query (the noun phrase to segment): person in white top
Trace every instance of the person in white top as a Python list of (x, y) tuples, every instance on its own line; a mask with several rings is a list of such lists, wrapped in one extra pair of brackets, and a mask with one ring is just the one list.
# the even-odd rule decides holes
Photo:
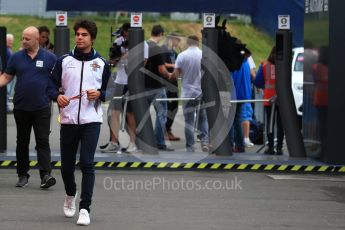
[[(13, 34), (7, 34), (6, 37), (6, 53), (7, 63), (12, 55), (13, 51), (13, 46), (14, 38)], [(16, 76), (14, 76), (12, 81), (11, 82), (7, 84), (7, 97), (6, 106), (6, 110), (9, 111), (9, 98), (13, 95), (14, 91), (14, 87), (16, 83)], [(5, 69), (6, 63), (2, 66), (3, 68), (3, 72)]]
[[(127, 72), (128, 58), (128, 37), (129, 33), (130, 23), (124, 23), (120, 29), (120, 33), (113, 43), (113, 48), (115, 52), (113, 55), (110, 55), (110, 63), (116, 66), (117, 71), (113, 86), (113, 97), (120, 97), (127, 94), (128, 90), (128, 76)], [(121, 112), (123, 112), (123, 100), (118, 99), (114, 99), (110, 102), (108, 111), (110, 134), (110, 141), (104, 149), (102, 149), (102, 152), (107, 153), (117, 153), (121, 155), (122, 151), (119, 140), (120, 118)], [(129, 101), (127, 105), (126, 117), (128, 129), (127, 129), (130, 139), (128, 146), (125, 151), (128, 152), (136, 152), (137, 148), (135, 143), (136, 135), (136, 123), (133, 111)], [(145, 45), (144, 58), (148, 59), (147, 58), (148, 54), (148, 48), (146, 43)]]
[(109, 64), (99, 55), (93, 47), (97, 34), (97, 25), (92, 21), (82, 19), (77, 21), (73, 27), (75, 35), (75, 47), (70, 53), (59, 58), (55, 64), (52, 73), (50, 87), (48, 91), (51, 98), (56, 100), (61, 110), (61, 123), (60, 138), (61, 160), (61, 173), (64, 184), (66, 195), (63, 207), (65, 216), (70, 218), (74, 216), (76, 212), (77, 185), (75, 179), (75, 170), (78, 148), (79, 150), (79, 165), (82, 173), (81, 188), (79, 207), (79, 216), (77, 222), (78, 225), (90, 225), (90, 209), (95, 181), (94, 158), (103, 118), (103, 114), (101, 105), (101, 101), (105, 102), (106, 89), (110, 74)]
[[(180, 76), (182, 78), (181, 91), (181, 97), (193, 98), (197, 98), (197, 100), (193, 100), (183, 101), (183, 112), (185, 120), (185, 127), (186, 149), (190, 152), (194, 152), (194, 122), (196, 118), (195, 113), (202, 93), (201, 86), (201, 65), (202, 51), (198, 48), (199, 41), (198, 37), (194, 36), (189, 36), (187, 40), (188, 48), (184, 51), (179, 54), (177, 58), (175, 64), (175, 68), (172, 77)], [(209, 150), (208, 145), (209, 141), (208, 136), (208, 125), (206, 113), (205, 109), (201, 109), (199, 113), (199, 119), (198, 128), (200, 132), (200, 136), (202, 148), (203, 151), (208, 152)]]
[(254, 61), (252, 57), (253, 56), (249, 56), (247, 60), (250, 68), (250, 72), (251, 80), (254, 81), (256, 74), (256, 66)]

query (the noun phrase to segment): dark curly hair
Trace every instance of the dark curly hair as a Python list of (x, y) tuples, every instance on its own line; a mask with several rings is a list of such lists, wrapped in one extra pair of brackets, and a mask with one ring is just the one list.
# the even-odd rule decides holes
[(81, 19), (83, 20), (78, 20), (75, 24), (73, 28), (75, 33), (76, 33), (79, 28), (83, 28), (87, 30), (90, 34), (90, 35), (93, 40), (96, 39), (97, 33), (97, 27), (95, 23), (95, 22), (89, 20)]

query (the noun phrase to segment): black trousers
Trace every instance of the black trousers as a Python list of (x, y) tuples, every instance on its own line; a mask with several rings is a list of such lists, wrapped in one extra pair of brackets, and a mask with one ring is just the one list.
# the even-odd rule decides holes
[(268, 146), (272, 148), (274, 147), (274, 140), (275, 122), (277, 122), (277, 149), (282, 148), (283, 145), (284, 133), (283, 127), (280, 116), (279, 107), (277, 106), (275, 106), (275, 110), (273, 114), (273, 122), (272, 133), (269, 133), (269, 126), (271, 115), (272, 106), (265, 106), (266, 120), (266, 130), (268, 141)]
[[(167, 113), (166, 130), (167, 132), (171, 132), (171, 129), (173, 122), (178, 110), (178, 101), (167, 101), (167, 106), (168, 110)], [(167, 91), (167, 98), (176, 98), (178, 97), (178, 93), (177, 92), (173, 92)]]
[(35, 111), (26, 111), (14, 109), (13, 111), (17, 129), (17, 144), (16, 148), (17, 168), (17, 172), (18, 176), (28, 175), (29, 167), (29, 149), (31, 130), (33, 126), (36, 143), (37, 156), (41, 179), (45, 175), (51, 173), (51, 154), (49, 142), (50, 127), (50, 123), (51, 111), (49, 106), (43, 109)]
[(89, 124), (75, 125), (61, 124), (60, 136), (61, 156), (61, 172), (65, 187), (66, 194), (69, 196), (74, 196), (77, 190), (77, 185), (76, 185), (74, 172), (75, 172), (76, 157), (79, 144), (80, 144), (80, 150), (79, 163), (82, 174), (81, 199), (79, 205), (79, 209), (86, 209), (89, 213), (92, 200), (93, 190), (95, 181), (94, 162), (94, 157), (99, 137), (100, 131), (101, 123), (87, 123)]

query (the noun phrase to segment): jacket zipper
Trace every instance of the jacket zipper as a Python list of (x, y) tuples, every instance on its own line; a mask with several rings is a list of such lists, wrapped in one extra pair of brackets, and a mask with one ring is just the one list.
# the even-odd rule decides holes
[[(79, 95), (82, 95), (82, 89), (83, 75), (84, 61), (82, 61), (81, 75), (80, 86)], [(80, 116), (81, 104), (82, 96), (80, 96), (79, 101), (78, 116), (78, 126), (80, 123)]]

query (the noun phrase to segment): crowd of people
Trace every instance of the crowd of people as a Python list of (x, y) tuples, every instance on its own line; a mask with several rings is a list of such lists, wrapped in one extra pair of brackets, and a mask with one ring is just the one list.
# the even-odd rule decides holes
[[(113, 86), (112, 96), (117, 98), (110, 101), (107, 115), (110, 132), (110, 142), (102, 147), (102, 152), (111, 153), (135, 152), (139, 150), (136, 144), (136, 122), (132, 102), (128, 101), (125, 117), (127, 130), (130, 138), (128, 145), (120, 143), (119, 133), (121, 113), (124, 113), (124, 102), (118, 99), (131, 93), (128, 88), (128, 41), (130, 23), (123, 24), (113, 43), (119, 48), (120, 55), (107, 61), (93, 48), (97, 33), (97, 25), (89, 20), (79, 20), (74, 24), (75, 46), (69, 53), (58, 58), (53, 53), (54, 47), (49, 38), (50, 32), (47, 26), (36, 27), (30, 26), (23, 31), (20, 51), (13, 52), (13, 35), (7, 34), (7, 62), (0, 77), (0, 87), (8, 85), (10, 94), (15, 83), (14, 105), (13, 112), (17, 129), (17, 141), (16, 152), (18, 181), (15, 187), (26, 187), (29, 182), (29, 147), (31, 130), (34, 130), (41, 183), (39, 188), (47, 189), (56, 184), (56, 180), (51, 174), (51, 154), (49, 141), (52, 100), (57, 102), (60, 110), (60, 124), (61, 173), (66, 194), (63, 209), (65, 217), (73, 217), (76, 212), (76, 201), (78, 193), (74, 175), (78, 148), (80, 155), (79, 163), (82, 174), (78, 219), (77, 225), (90, 225), (90, 211), (95, 180), (94, 159), (103, 120), (101, 101), (106, 101), (106, 95), (109, 91), (109, 79)], [(187, 152), (195, 152), (195, 128), (197, 128), (202, 151), (211, 153), (212, 144), (210, 137), (206, 109), (198, 106), (202, 101), (201, 81), (202, 77), (201, 63), (202, 55), (199, 38), (193, 34), (186, 38), (187, 48), (181, 52), (180, 45), (182, 38), (177, 32), (170, 33), (165, 39), (164, 45), (160, 45), (164, 39), (165, 31), (161, 24), (152, 27), (150, 38), (144, 42), (144, 59), (146, 100), (154, 107), (156, 115), (154, 134), (157, 148), (161, 151), (172, 151), (165, 141), (179, 141), (183, 138), (173, 135), (172, 128), (178, 108), (177, 100), (168, 100), (174, 98), (194, 98), (182, 101), (184, 121), (185, 147)], [(238, 100), (251, 99), (252, 83), (264, 90), (264, 97), (269, 99), (275, 96), (274, 81), (275, 48), (273, 48), (267, 60), (263, 62), (255, 74), (255, 64), (248, 49), (245, 50), (245, 58), (240, 69), (231, 73), (236, 90)], [(229, 132), (234, 152), (243, 152), (254, 144), (249, 140), (249, 122), (253, 117), (253, 110), (250, 103), (237, 103), (234, 123)], [(281, 154), (284, 135), (278, 114), (277, 119), (278, 141), (275, 151), (273, 134), (268, 132), (268, 147), (264, 154)], [(273, 113), (271, 104), (264, 104), (267, 120)], [(181, 94), (179, 97), (178, 82), (181, 78)], [(279, 106), (274, 106), (274, 112), (279, 113)], [(110, 62), (117, 70), (112, 73)], [(196, 118), (198, 127), (194, 127)]]
[[(152, 28), (150, 40), (145, 41), (145, 77), (145, 89), (149, 93), (148, 102), (155, 108), (156, 116), (154, 131), (157, 148), (162, 151), (169, 151), (174, 150), (165, 144), (165, 140), (174, 141), (180, 141), (181, 137), (175, 136), (172, 131), (172, 127), (178, 108), (178, 100), (182, 101), (182, 106), (185, 126), (184, 130), (185, 136), (185, 147), (187, 152), (195, 152), (195, 129), (198, 133), (197, 138), (201, 143), (201, 150), (208, 153), (212, 147), (209, 135), (209, 130), (206, 112), (202, 107), (198, 112), (198, 106), (202, 99), (201, 80), (201, 64), (202, 52), (199, 47), (199, 40), (197, 36), (193, 35), (188, 36), (186, 40), (187, 49), (181, 51), (180, 45), (182, 37), (174, 31), (165, 37), (163, 26), (156, 25)], [(116, 37), (114, 43), (121, 47), (121, 57), (116, 60), (109, 59), (116, 67), (114, 92), (115, 99), (110, 102), (108, 121), (111, 134), (110, 142), (101, 146), (102, 152), (111, 153), (136, 152), (138, 148), (135, 143), (135, 121), (130, 101), (128, 102), (126, 115), (127, 129), (130, 139), (128, 147), (124, 149), (125, 145), (119, 142), (120, 113), (123, 109), (123, 102), (117, 97), (126, 95), (128, 78), (125, 67), (128, 63), (128, 47), (121, 46), (128, 37), (129, 23), (125, 23), (120, 29), (121, 33)], [(250, 138), (250, 123), (254, 117), (252, 103), (237, 103), (235, 116), (233, 125), (230, 130), (230, 140), (233, 145), (233, 152), (245, 152), (245, 148), (250, 148), (254, 146)], [(261, 64), (258, 73), (250, 51), (246, 47), (244, 54), (245, 58), (240, 69), (230, 73), (235, 87), (237, 100), (248, 100), (253, 98), (253, 89), (257, 76), (261, 78), (262, 72)], [(272, 150), (271, 132), (269, 136), (269, 145), (264, 154), (282, 154), (281, 147), (281, 129), (278, 130), (279, 141), (276, 152)], [(178, 95), (178, 78), (181, 78), (181, 96)], [(272, 89), (264, 89), (264, 94), (272, 97), (276, 93), (267, 93)], [(194, 100), (181, 100), (184, 98), (194, 98)], [(257, 88), (265, 88), (258, 83)], [(196, 118), (198, 127), (194, 127)], [(275, 111), (279, 112), (277, 105)], [(280, 123), (278, 119), (278, 127)]]

